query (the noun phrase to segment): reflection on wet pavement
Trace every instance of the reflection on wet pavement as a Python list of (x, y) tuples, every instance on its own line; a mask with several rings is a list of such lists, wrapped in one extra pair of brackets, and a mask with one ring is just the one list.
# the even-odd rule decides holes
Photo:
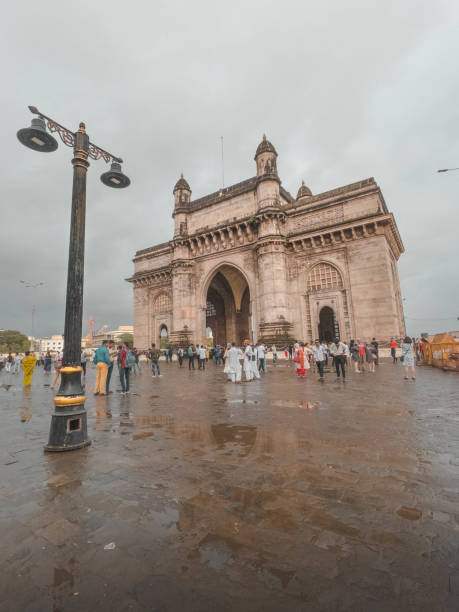
[[(335, 384), (330, 375), (322, 386), (313, 376), (297, 382), (291, 367), (270, 369), (266, 377), (249, 385), (228, 385), (221, 369), (210, 364), (206, 372), (189, 372), (164, 363), (162, 379), (152, 380), (147, 372), (132, 379), (133, 393), (126, 396), (116, 393), (119, 380), (114, 376), (113, 394), (106, 398), (87, 396), (88, 424), (93, 446), (76, 452), (45, 456), (41, 447), (47, 440), (53, 393), (39, 370), (28, 394), (5, 376), (2, 380), (3, 443), (0, 452), (0, 531), (2, 538), (0, 610), (139, 610), (374, 611), (457, 611), (459, 607), (459, 451), (459, 379), (439, 371), (420, 369), (416, 386), (404, 386), (400, 369), (384, 361), (372, 378), (351, 376), (345, 387)], [(89, 367), (87, 390), (92, 387), (96, 372)]]

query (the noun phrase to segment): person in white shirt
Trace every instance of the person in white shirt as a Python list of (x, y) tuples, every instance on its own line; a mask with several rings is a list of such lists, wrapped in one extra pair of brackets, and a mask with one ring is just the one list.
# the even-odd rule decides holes
[(241, 379), (242, 369), (239, 360), (240, 355), (242, 355), (242, 351), (236, 347), (234, 342), (231, 344), (231, 348), (227, 352), (227, 361), (228, 365), (227, 370), (228, 381), (235, 383), (240, 383)]
[(14, 374), (19, 374), (21, 367), (21, 363), (24, 355), (18, 354), (17, 353), (14, 359), (12, 368), (11, 372)]
[(252, 356), (251, 361), (252, 373), (254, 378), (260, 378), (260, 375), (258, 370), (257, 359), (257, 351), (256, 347), (252, 344)]
[(330, 351), (334, 358), (335, 368), (336, 368), (337, 380), (338, 382), (340, 379), (340, 368), (341, 370), (343, 382), (345, 382), (345, 366), (347, 355), (349, 354), (349, 350), (346, 344), (337, 338), (335, 338), (331, 346)]
[(83, 376), (85, 377), (86, 375), (86, 371), (87, 359), (85, 351), (82, 351), (81, 354), (80, 361), (83, 372)]
[(253, 352), (250, 344), (247, 344), (244, 353), (244, 363), (243, 361), (244, 368), (244, 372), (247, 382), (251, 382), (253, 380), (252, 359)]
[(321, 342), (320, 345), (322, 348), (324, 352), (324, 357), (325, 365), (328, 366), (328, 358), (329, 354), (328, 347), (327, 343), (323, 342)]
[(205, 369), (206, 355), (206, 350), (205, 348), (202, 344), (199, 349), (197, 349), (198, 356), (199, 362), (198, 369), (202, 369), (203, 370)]
[(319, 340), (315, 340), (314, 347), (313, 345), (312, 350), (317, 367), (320, 377), (319, 379), (322, 383), (324, 380), (323, 376), (324, 374), (324, 369), (326, 352), (324, 348), (323, 344), (320, 344)]
[(257, 351), (257, 355), (259, 362), (259, 369), (264, 372), (266, 372), (266, 366), (265, 347), (262, 343), (258, 346)]

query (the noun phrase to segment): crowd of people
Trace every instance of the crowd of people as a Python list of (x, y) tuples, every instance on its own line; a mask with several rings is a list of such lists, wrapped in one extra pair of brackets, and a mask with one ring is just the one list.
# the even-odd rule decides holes
[[(352, 341), (349, 346), (344, 342), (336, 338), (332, 342), (328, 343), (317, 340), (312, 344), (301, 342), (296, 342), (285, 349), (285, 357), (292, 360), (295, 364), (295, 372), (298, 377), (305, 377), (308, 371), (314, 371), (318, 373), (320, 382), (324, 382), (324, 375), (325, 369), (331, 361), (336, 372), (336, 381), (346, 380), (346, 365), (349, 357), (356, 355), (356, 372), (364, 372), (364, 359), (366, 358), (369, 371), (373, 373), (378, 354), (378, 343), (374, 339), (372, 343), (363, 343)], [(248, 383), (259, 377), (259, 371), (266, 372), (266, 354), (268, 350), (264, 343), (257, 346), (250, 345), (247, 341), (243, 349), (236, 347), (234, 343), (228, 346), (228, 357), (229, 365), (227, 369), (228, 379), (234, 382), (241, 382), (243, 372)], [(273, 357), (273, 364), (277, 364), (277, 347), (273, 346), (271, 350)], [(238, 361), (243, 359), (243, 367)]]
[[(252, 344), (247, 340), (239, 347), (234, 343), (209, 347), (199, 344), (191, 344), (186, 348), (179, 347), (175, 351), (169, 347), (162, 351), (153, 343), (150, 349), (141, 352), (126, 342), (117, 346), (114, 341), (104, 340), (101, 346), (94, 351), (93, 362), (97, 370), (94, 395), (106, 396), (112, 393), (110, 386), (114, 366), (118, 371), (122, 394), (129, 393), (131, 375), (142, 374), (141, 361), (147, 360), (153, 378), (161, 376), (160, 359), (164, 352), (166, 362), (172, 362), (175, 354), (180, 369), (187, 358), (189, 370), (205, 370), (207, 362), (213, 362), (216, 366), (222, 365), (229, 381), (235, 383), (241, 383), (244, 375), (245, 382), (252, 382), (260, 378), (260, 373), (266, 373), (267, 354), (271, 352), (273, 365), (278, 364), (278, 348), (274, 345), (269, 348), (263, 343)], [(330, 342), (317, 340), (313, 343), (296, 342), (280, 349), (285, 352), (285, 358), (295, 364), (294, 371), (297, 377), (304, 378), (308, 372), (318, 373), (320, 382), (324, 383), (324, 372), (330, 369), (336, 372), (336, 380), (345, 382), (348, 367), (352, 367), (356, 375), (365, 372), (374, 373), (379, 362), (379, 344), (374, 337), (371, 342), (362, 342), (358, 339), (348, 342), (336, 338)], [(63, 363), (63, 353), (59, 352), (52, 357), (50, 351), (37, 357), (32, 353), (0, 356), (0, 370), (13, 374), (24, 373), (24, 387), (30, 386), (35, 367), (42, 364), (45, 375), (51, 375), (54, 364), (54, 377), (50, 387), (54, 389), (59, 379)], [(405, 380), (415, 380), (415, 362), (423, 359), (410, 336), (399, 341), (391, 337), (389, 344), (393, 364), (400, 360), (404, 367)], [(81, 351), (81, 367), (85, 377), (88, 359), (87, 352)]]

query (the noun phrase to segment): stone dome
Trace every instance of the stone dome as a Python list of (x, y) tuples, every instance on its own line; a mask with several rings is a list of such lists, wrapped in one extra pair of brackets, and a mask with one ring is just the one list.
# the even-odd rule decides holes
[(262, 140), (258, 146), (256, 152), (254, 160), (255, 159), (262, 153), (269, 152), (274, 153), (277, 158), (277, 153), (274, 147), (271, 142), (267, 140), (265, 133)]
[(312, 192), (305, 184), (303, 180), (302, 183), (298, 191), (297, 196), (297, 200), (303, 197), (310, 196), (312, 196)]
[(190, 187), (188, 183), (184, 178), (182, 173), (173, 190), (174, 194), (177, 190), (183, 189), (188, 190), (191, 194), (191, 190)]

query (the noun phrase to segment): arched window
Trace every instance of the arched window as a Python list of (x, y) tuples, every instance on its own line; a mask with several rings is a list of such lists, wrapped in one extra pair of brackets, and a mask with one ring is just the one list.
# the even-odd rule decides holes
[(216, 316), (216, 309), (214, 305), (211, 301), (207, 300), (206, 309), (206, 317), (211, 317)]
[(169, 295), (165, 293), (160, 293), (155, 300), (154, 305), (154, 313), (160, 313), (167, 312), (171, 310), (171, 301)]
[(334, 267), (325, 263), (321, 263), (314, 266), (310, 271), (307, 278), (307, 291), (318, 291), (324, 289), (342, 288), (343, 284), (341, 276), (338, 270)]

